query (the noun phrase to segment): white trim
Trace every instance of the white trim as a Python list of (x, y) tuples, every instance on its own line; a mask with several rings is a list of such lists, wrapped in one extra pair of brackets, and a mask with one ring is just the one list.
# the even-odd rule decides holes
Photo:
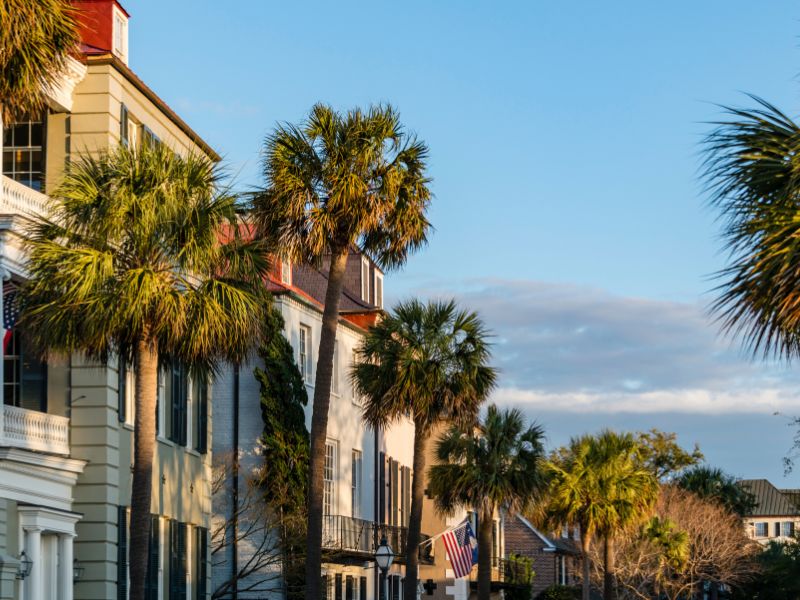
[[(128, 18), (117, 6), (113, 6), (112, 19), (112, 50), (113, 54), (120, 58), (124, 64), (128, 64), (129, 45), (128, 44)], [(119, 33), (121, 47), (117, 47), (117, 37)]]
[[(384, 286), (383, 288), (384, 277), (382, 273), (376, 269), (374, 275), (373, 288), (375, 296), (373, 304), (378, 307), (383, 309), (384, 303)], [(378, 297), (378, 284), (380, 281), (380, 300)]]

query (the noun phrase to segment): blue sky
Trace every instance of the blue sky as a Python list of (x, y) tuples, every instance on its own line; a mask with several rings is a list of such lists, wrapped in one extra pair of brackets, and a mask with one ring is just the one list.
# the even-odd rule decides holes
[(389, 100), (401, 110), (403, 121), (429, 143), (435, 199), (430, 216), (436, 228), (429, 247), (386, 283), (388, 297), (454, 295), (481, 312), (497, 335), (495, 355), (502, 372), (498, 401), (516, 404), (549, 425), (552, 443), (600, 426), (673, 429), (689, 444), (699, 442), (710, 460), (740, 476), (768, 476), (780, 484), (797, 486), (796, 478), (782, 479), (781, 457), (791, 444), (792, 429), (771, 413), (800, 414), (796, 372), (783, 366), (752, 364), (729, 340), (721, 339), (703, 311), (711, 298), (709, 276), (723, 264), (713, 212), (706, 207), (698, 177), (699, 143), (710, 121), (722, 116), (717, 104), (750, 104), (743, 92), (754, 92), (796, 115), (800, 88), (800, 5), (788, 1), (576, 2), (230, 2), (129, 0), (131, 67), (223, 155), (242, 188), (260, 184), (258, 155), (262, 140), (277, 120), (299, 121), (315, 101), (326, 101), (341, 109)]

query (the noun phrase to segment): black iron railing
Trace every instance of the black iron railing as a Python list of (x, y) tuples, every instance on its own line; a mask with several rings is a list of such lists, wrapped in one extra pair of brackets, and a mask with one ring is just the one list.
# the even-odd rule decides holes
[[(407, 545), (408, 531), (406, 527), (378, 524), (372, 521), (340, 515), (328, 515), (323, 517), (323, 526), (322, 545), (323, 549), (329, 552), (357, 555), (367, 558), (373, 557), (378, 546), (384, 537), (401, 563), (404, 558)], [(432, 562), (432, 544), (426, 544), (420, 550), (420, 559), (425, 562)], [(422, 541), (428, 540), (429, 536), (422, 534)]]

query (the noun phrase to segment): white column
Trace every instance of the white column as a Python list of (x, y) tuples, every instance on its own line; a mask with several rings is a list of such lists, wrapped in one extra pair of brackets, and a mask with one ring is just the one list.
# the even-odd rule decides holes
[(25, 581), (27, 596), (26, 600), (45, 600), (43, 596), (43, 558), (41, 550), (41, 536), (42, 528), (34, 527), (25, 530), (25, 550), (27, 558), (32, 561), (31, 570), (30, 574)]
[(74, 536), (71, 534), (59, 534), (58, 539), (58, 582), (59, 596), (58, 600), (73, 600), (73, 542)]

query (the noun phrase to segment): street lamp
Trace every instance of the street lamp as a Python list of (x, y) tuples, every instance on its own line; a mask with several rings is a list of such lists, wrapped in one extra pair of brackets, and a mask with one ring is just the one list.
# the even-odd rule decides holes
[(395, 555), (385, 536), (383, 536), (375, 554), (375, 560), (384, 577), (384, 591), (383, 596), (384, 600), (388, 600), (389, 596), (388, 591), (388, 578), (386, 575), (393, 562)]

